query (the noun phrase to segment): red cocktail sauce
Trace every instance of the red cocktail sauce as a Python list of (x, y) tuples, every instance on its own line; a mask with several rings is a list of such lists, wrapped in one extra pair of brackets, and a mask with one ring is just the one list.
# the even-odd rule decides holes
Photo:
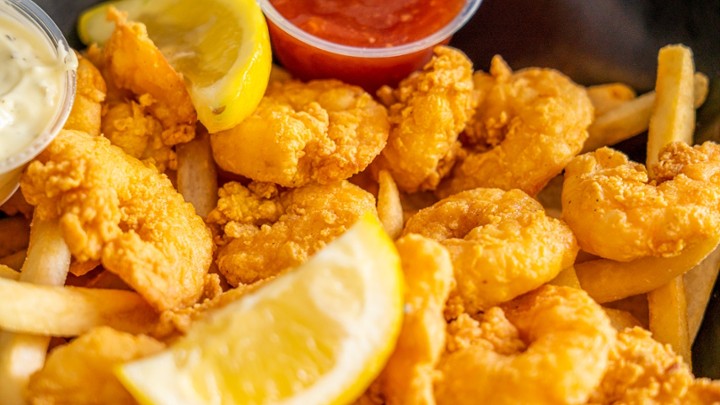
[[(365, 0), (361, 1), (341, 0), (271, 0), (270, 2), (280, 14), (300, 29), (312, 35), (334, 43), (361, 48), (386, 48), (410, 43), (427, 37), (444, 27), (457, 16), (465, 4), (465, 0)], [(429, 60), (434, 44), (410, 54), (390, 57), (365, 57), (359, 49), (359, 56), (349, 56), (326, 51), (301, 41), (285, 32), (273, 23), (268, 21), (275, 54), (283, 65), (301, 79), (336, 78), (346, 82), (360, 85), (371, 91), (384, 84), (393, 85), (413, 71), (418, 69)], [(444, 38), (440, 43), (446, 43), (450, 38)]]

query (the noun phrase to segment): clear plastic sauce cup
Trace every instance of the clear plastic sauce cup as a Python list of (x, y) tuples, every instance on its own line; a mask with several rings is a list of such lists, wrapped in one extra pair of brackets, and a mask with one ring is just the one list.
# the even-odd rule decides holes
[(334, 78), (349, 83), (359, 85), (372, 92), (384, 84), (394, 85), (410, 73), (420, 68), (429, 60), (436, 45), (448, 43), (454, 33), (462, 27), (472, 16), (480, 5), (481, 0), (467, 0), (462, 3), (457, 14), (438, 30), (422, 38), (406, 43), (384, 47), (352, 46), (330, 41), (311, 34), (300, 28), (278, 11), (271, 0), (257, 0), (267, 19), (274, 55), (292, 74), (303, 80)]
[(77, 58), (59, 29), (48, 15), (31, 0), (0, 0), (0, 87), (0, 204), (7, 200), (17, 188), (22, 171), (28, 162), (38, 155), (53, 139), (63, 126), (71, 110), (75, 95)]

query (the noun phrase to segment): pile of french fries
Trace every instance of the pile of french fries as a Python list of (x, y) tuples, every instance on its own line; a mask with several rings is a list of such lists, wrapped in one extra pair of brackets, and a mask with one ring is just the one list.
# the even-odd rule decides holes
[[(30, 227), (26, 218), (14, 216), (0, 219), (0, 320), (0, 390), (3, 404), (24, 404), (23, 391), (31, 374), (43, 366), (51, 337), (73, 338), (97, 326), (107, 326), (133, 333), (149, 332), (159, 317), (137, 293), (123, 289), (79, 287), (65, 286), (71, 264), (71, 255), (61, 236), (58, 223), (33, 220)], [(689, 247), (681, 255), (669, 258), (649, 257), (626, 263), (605, 259), (591, 258), (563, 271), (553, 283), (581, 287), (600, 303), (615, 303), (629, 299), (647, 304), (647, 325), (656, 339), (669, 344), (689, 362), (693, 340), (698, 330), (718, 272), (720, 253), (716, 250), (720, 237)], [(692, 52), (683, 46), (673, 45), (660, 50), (656, 90), (639, 96), (628, 86), (621, 84), (607, 84), (587, 88), (597, 112), (584, 151), (591, 151), (601, 146), (612, 145), (648, 130), (648, 165), (656, 161), (658, 150), (671, 141), (692, 143), (695, 124), (695, 109), (703, 103), (708, 93), (708, 78), (694, 71)], [(217, 177), (207, 134), (202, 134), (191, 142), (178, 147), (177, 187), (186, 200), (194, 204), (199, 215), (205, 218), (217, 203)], [(378, 214), (389, 235), (395, 239), (402, 231), (409, 208), (389, 173), (380, 171), (377, 188)], [(631, 324), (624, 311), (616, 311), (608, 306), (608, 313), (617, 325)]]
[[(687, 362), (691, 362), (691, 346), (699, 328), (718, 273), (720, 254), (716, 249), (720, 240), (715, 238), (687, 248), (679, 256), (666, 258), (648, 257), (625, 263), (604, 259), (591, 260), (577, 264), (574, 269), (580, 286), (601, 304), (645, 294), (647, 301), (648, 327), (657, 341), (670, 344)], [(660, 150), (669, 143), (679, 141), (692, 144), (695, 130), (695, 109), (703, 104), (708, 94), (708, 77), (695, 71), (691, 49), (681, 45), (670, 45), (661, 49), (658, 56), (658, 66), (655, 91), (636, 97), (631, 89), (621, 84), (614, 84), (589, 87), (588, 93), (596, 108), (596, 117), (589, 129), (589, 140), (585, 143), (583, 153), (602, 146), (613, 145), (648, 130), (646, 166), (656, 164)]]

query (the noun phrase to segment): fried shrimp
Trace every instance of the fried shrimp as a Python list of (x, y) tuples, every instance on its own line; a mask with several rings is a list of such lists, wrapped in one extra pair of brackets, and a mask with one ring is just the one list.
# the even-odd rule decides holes
[(422, 71), (414, 73), (400, 83), (398, 89), (392, 89), (386, 86), (379, 90), (378, 95), (389, 107), (391, 130), (387, 146), (372, 167), (377, 171), (384, 169), (389, 170), (401, 190), (408, 192), (435, 189), (441, 178), (450, 171), (461, 148), (457, 137), (463, 130), (474, 109), (475, 101), (472, 78), (472, 63), (461, 51), (448, 47), (441, 46), (434, 49), (435, 55)]
[(140, 23), (126, 21), (126, 16), (111, 7), (107, 16), (115, 22), (115, 29), (102, 50), (102, 69), (110, 91), (128, 91), (142, 99), (141, 103), (146, 107), (148, 112), (162, 124), (162, 139), (167, 146), (189, 141), (194, 137), (197, 115), (184, 82), (182, 75), (175, 71), (160, 51), (148, 37), (145, 26)]
[(492, 187), (506, 190), (518, 188), (533, 196), (537, 194), (549, 180), (561, 172), (564, 167), (581, 149), (588, 136), (587, 128), (593, 120), (593, 106), (584, 89), (556, 70), (536, 68), (524, 69), (513, 73), (501, 57), (497, 56), (492, 59), (490, 74), (478, 72), (474, 75), (475, 85), (480, 94), (480, 102), (461, 140), (469, 154), (455, 166), (452, 176), (438, 188), (438, 196), (444, 197), (461, 191), (478, 187)]
[(114, 330), (108, 327), (101, 327), (92, 330), (69, 343), (54, 350), (50, 354), (43, 368), (32, 376), (28, 388), (28, 398), (30, 404), (66, 404), (85, 405), (102, 403), (108, 405), (123, 405), (136, 403), (114, 374), (114, 368), (125, 362), (159, 353), (166, 345), (145, 335), (134, 335)]
[(609, 365), (600, 385), (596, 389), (590, 398), (589, 404), (647, 404), (716, 403), (720, 402), (720, 383), (704, 379), (695, 379), (689, 367), (680, 356), (676, 355), (668, 345), (664, 345), (652, 339), (650, 332), (638, 327), (623, 330), (618, 334), (617, 343), (609, 353)]
[(557, 287), (546, 285), (500, 307), (494, 307), (485, 312), (473, 338), (468, 345), (444, 356), (438, 367), (441, 376), (435, 386), (437, 404), (461, 405), (466, 404), (584, 404), (604, 376), (608, 363), (608, 355), (615, 342), (615, 331), (601, 307), (581, 290), (568, 287)]
[(445, 348), (445, 332), (446, 324), (443, 314), (443, 309), (451, 288), (454, 283), (450, 258), (447, 252), (439, 243), (415, 234), (410, 234), (398, 240), (396, 244), (399, 253), (406, 282), (405, 303), (405, 314), (401, 331), (394, 351), (379, 378), (380, 394), (388, 405), (401, 404), (431, 405), (435, 403), (433, 395), (434, 368)]
[(211, 138), (214, 157), (218, 165), (225, 170), (259, 181), (276, 183), (288, 187), (298, 187), (311, 182), (326, 184), (346, 179), (365, 169), (384, 147), (387, 140), (389, 129), (386, 109), (359, 87), (346, 84), (336, 80), (319, 80), (306, 83), (293, 80), (270, 82), (265, 95), (256, 110), (236, 127), (213, 134)]
[(620, 261), (628, 261), (648, 256), (660, 256), (667, 257), (677, 255), (687, 246), (716, 235), (720, 229), (720, 146), (709, 142), (692, 147), (680, 142), (670, 144), (661, 151), (658, 164), (651, 167), (649, 174), (643, 165), (629, 161), (625, 154), (606, 147), (577, 157), (566, 168), (562, 195), (563, 217), (574, 232), (582, 249), (598, 256)]
[(340, 235), (351, 226), (366, 212), (376, 213), (374, 196), (360, 188), (346, 181), (326, 185), (310, 184), (296, 189), (282, 190), (270, 183), (252, 183), (247, 187), (235, 182), (226, 183), (219, 191), (219, 200), (216, 208), (207, 217), (208, 222), (222, 227), (222, 235), (216, 261), (219, 271), (231, 285), (250, 284), (267, 278), (299, 265), (329, 242)]
[(520, 190), (503, 191), (498, 189), (479, 188), (456, 194), (420, 211), (409, 219), (404, 230), (404, 234), (415, 233), (440, 241), (450, 252), (457, 284), (456, 291), (467, 311), (473, 313), (509, 300), (538, 287), (554, 278), (560, 271), (573, 263), (578, 250), (576, 241), (569, 227), (563, 221), (547, 216), (541, 204)]
[(63, 236), (74, 258), (80, 262), (99, 260), (105, 269), (116, 274), (158, 310), (175, 309), (193, 304), (202, 294), (205, 276), (210, 266), (213, 246), (210, 231), (194, 210), (173, 187), (169, 179), (111, 144), (107, 139), (73, 131), (62, 131), (51, 145), (30, 164), (21, 181), (21, 189), (28, 202), (36, 207), (34, 215), (40, 219), (59, 220)]
[(173, 170), (177, 168), (177, 157), (171, 146), (166, 144), (163, 138), (163, 129), (161, 123), (146, 111), (146, 106), (132, 100), (113, 100), (108, 103), (102, 121), (102, 132), (113, 144), (120, 147), (127, 153), (132, 156), (154, 165), (162, 172), (168, 168)]
[(77, 87), (76, 94), (71, 111), (64, 125), (65, 129), (77, 130), (88, 133), (92, 135), (99, 135), (101, 128), (101, 119), (102, 103), (105, 99), (107, 92), (107, 86), (99, 70), (94, 66), (92, 62), (81, 55), (77, 53), (78, 62), (77, 73)]

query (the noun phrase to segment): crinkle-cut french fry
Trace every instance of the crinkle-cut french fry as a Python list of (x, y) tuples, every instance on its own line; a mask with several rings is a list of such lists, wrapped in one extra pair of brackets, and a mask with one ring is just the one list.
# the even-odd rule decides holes
[(621, 83), (609, 83), (605, 84), (597, 85), (587, 87), (587, 93), (594, 107), (595, 116), (599, 116), (616, 107), (636, 97), (635, 91), (628, 85)]
[(553, 280), (548, 283), (557, 286), (564, 286), (576, 288), (580, 289), (581, 286), (574, 267), (571, 266), (561, 271)]
[(694, 95), (693, 83), (694, 67), (692, 52), (689, 48), (681, 45), (670, 45), (662, 48), (658, 55), (658, 67), (655, 91), (656, 95), (649, 124), (646, 167), (657, 163), (660, 150), (670, 143), (680, 141), (691, 145), (695, 126), (695, 110), (693, 105)]
[(7, 266), (14, 270), (19, 272), (25, 260), (27, 252), (27, 249), (23, 249), (4, 257), (0, 257), (0, 264)]
[(402, 231), (404, 224), (404, 217), (403, 208), (401, 203), (399, 191), (395, 182), (391, 175), (388, 171), (382, 170), (378, 173), (378, 186), (377, 208), (379, 218), (389, 236), (393, 239), (396, 239)]
[(711, 296), (713, 288), (717, 279), (720, 266), (720, 248), (716, 248), (707, 258), (684, 275), (687, 306), (688, 328), (691, 342), (693, 342), (700, 328), (705, 312), (706, 308)]
[(686, 303), (684, 284), (682, 277), (676, 277), (668, 283), (648, 293), (649, 321), (649, 328), (656, 340), (662, 343), (670, 344), (674, 351), (681, 356), (689, 364), (691, 360), (691, 344), (688, 329)]
[(177, 146), (177, 159), (178, 163), (177, 176), (177, 184), (178, 190), (188, 202), (192, 203), (195, 208), (197, 214), (204, 218), (216, 207), (218, 196), (218, 187), (215, 163), (213, 159), (208, 133), (199, 133), (194, 140)]
[(76, 287), (46, 286), (5, 279), (0, 279), (0, 296), (4, 297), (0, 303), (0, 329), (15, 332), (64, 337), (76, 336), (98, 326), (109, 326), (115, 329), (132, 333), (148, 332), (150, 327), (157, 319), (157, 314), (140, 295), (132, 291)]
[(609, 318), (612, 325), (616, 330), (620, 331), (637, 326), (642, 327), (641, 322), (636, 318), (630, 312), (623, 310), (613, 308), (603, 307), (603, 309)]
[(0, 278), (15, 280), (19, 279), (20, 273), (12, 268), (8, 266), (1, 264), (0, 265)]
[[(648, 130), (650, 118), (655, 100), (655, 92), (651, 91), (624, 103), (597, 117), (588, 129), (589, 136), (584, 145), (581, 153), (589, 152), (603, 146), (610, 146), (630, 138)], [(694, 73), (694, 107), (699, 108), (704, 102), (708, 94), (709, 82), (707, 76), (701, 73)]]
[[(3, 282), (19, 284), (21, 282), (55, 286), (62, 286), (65, 282), (70, 264), (71, 254), (61, 235), (59, 224), (55, 221), (38, 220), (36, 216), (31, 225), (27, 256), (19, 276), (19, 281), (0, 279)], [(49, 342), (51, 336), (44, 336), (3, 332), (0, 336), (0, 391), (4, 405), (20, 405), (25, 403), (24, 394), (30, 375), (43, 366)], [(37, 302), (26, 302), (22, 311), (15, 315), (21, 318), (25, 317), (24, 311), (36, 306)], [(15, 297), (2, 293), (2, 303), (6, 303)], [(0, 310), (2, 316), (9, 315), (4, 310)]]
[(646, 293), (662, 286), (676, 277), (685, 273), (694, 267), (712, 252), (720, 241), (720, 237), (714, 237), (687, 247), (683, 251), (680, 255), (672, 257), (647, 257), (628, 262), (622, 262), (606, 259), (598, 259), (575, 264), (576, 273), (583, 289), (599, 303), (604, 303), (619, 300), (634, 295)]
[(0, 218), (0, 257), (6, 256), (26, 248), (29, 242), (29, 223), (24, 217), (14, 216), (15, 217)]

